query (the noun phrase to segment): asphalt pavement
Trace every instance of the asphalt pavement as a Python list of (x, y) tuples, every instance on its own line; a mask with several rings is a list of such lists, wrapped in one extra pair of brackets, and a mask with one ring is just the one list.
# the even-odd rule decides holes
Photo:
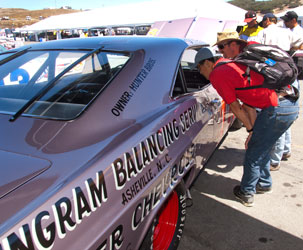
[(245, 207), (235, 199), (232, 191), (234, 186), (240, 183), (243, 170), (243, 160), (245, 152), (244, 143), (247, 135), (245, 128), (230, 133), (208, 162), (205, 171), (201, 173), (190, 190), (193, 200), (193, 205), (187, 209), (187, 215), (184, 232), (178, 250), (287, 250), (303, 250), (303, 244), (303, 132), (303, 90), (302, 80), (301, 82), (300, 116), (292, 126), (292, 156), (286, 161), (282, 161), (280, 171), (271, 172), (273, 181), (273, 194), (255, 194), (254, 207)]

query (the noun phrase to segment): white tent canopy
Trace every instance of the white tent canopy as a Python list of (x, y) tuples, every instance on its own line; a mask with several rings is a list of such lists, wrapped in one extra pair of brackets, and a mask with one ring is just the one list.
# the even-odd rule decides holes
[(35, 32), (51, 30), (76, 29), (98, 27), (106, 27), (128, 25), (151, 24), (157, 21), (166, 21), (184, 18), (195, 17), (201, 17), (212, 18), (222, 20), (231, 20), (239, 22), (242, 22), (246, 11), (222, 0), (214, 0), (206, 2), (202, 0), (156, 0), (152, 1), (108, 7), (86, 11), (49, 17), (39, 22), (25, 28), (22, 30)]
[(291, 9), (289, 9), (285, 11), (281, 12), (275, 16), (279, 17), (283, 16), (287, 13), (285, 12), (292, 11), (296, 12), (298, 16), (303, 16), (303, 6), (301, 6)]
[(280, 13), (275, 16), (279, 17), (283, 16), (287, 13), (285, 12), (292, 11), (293, 11), (297, 13), (299, 22), (302, 27), (303, 25), (303, 6), (301, 6), (291, 9), (289, 9)]

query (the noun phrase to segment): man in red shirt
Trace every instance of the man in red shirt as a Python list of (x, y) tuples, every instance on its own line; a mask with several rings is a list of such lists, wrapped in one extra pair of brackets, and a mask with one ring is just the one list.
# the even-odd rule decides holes
[[(218, 63), (227, 59), (220, 58), (213, 48), (206, 47), (199, 50), (195, 58), (195, 65), (203, 76), (208, 79), (227, 104), (229, 104), (232, 111), (239, 120), (242, 121), (249, 134), (245, 144), (246, 151), (244, 163), (244, 171), (240, 185), (236, 186), (233, 191), (236, 198), (246, 206), (252, 206), (254, 201), (254, 193), (260, 193), (271, 192), (272, 188), (272, 180), (270, 174), (270, 165), (269, 163), (271, 150), (276, 141), (298, 117), (299, 109), (298, 102), (279, 95), (274, 90), (263, 88), (244, 90), (236, 90), (235, 88), (247, 87), (249, 83), (245, 74), (246, 66), (231, 62), (226, 64), (222, 64), (216, 67)], [(218, 45), (221, 52), (228, 58), (232, 58), (236, 56), (246, 44), (243, 44), (243, 40), (229, 37), (228, 39), (222, 39)], [(263, 76), (251, 71), (251, 77), (250, 84), (253, 86), (262, 84), (263, 80)], [(261, 109), (261, 112), (256, 116), (255, 108)]]

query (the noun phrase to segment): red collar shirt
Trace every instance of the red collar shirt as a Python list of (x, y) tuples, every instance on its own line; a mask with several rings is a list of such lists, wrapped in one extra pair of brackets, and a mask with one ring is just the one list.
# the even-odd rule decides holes
[[(224, 64), (214, 68), (210, 75), (210, 81), (219, 94), (227, 104), (230, 104), (238, 99), (242, 102), (250, 106), (262, 109), (266, 108), (270, 106), (278, 106), (278, 100), (277, 95), (275, 91), (267, 88), (260, 88), (245, 90), (236, 90), (236, 88), (242, 88), (246, 87), (259, 85), (263, 83), (264, 79), (262, 75), (255, 72), (251, 70), (250, 73), (251, 79), (249, 84), (247, 77), (242, 75), (245, 74), (246, 66), (236, 63), (231, 62), (231, 63)], [(221, 58), (216, 64), (227, 59)]]

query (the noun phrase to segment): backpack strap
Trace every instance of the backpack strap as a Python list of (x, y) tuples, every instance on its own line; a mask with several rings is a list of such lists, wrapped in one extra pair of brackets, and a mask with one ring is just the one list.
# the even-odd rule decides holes
[(242, 74), (243, 77), (247, 77), (247, 78), (249, 85), (248, 87), (239, 88), (235, 88), (235, 90), (247, 90), (261, 88), (263, 87), (263, 84), (259, 85), (251, 86), (251, 79), (250, 72), (251, 70), (249, 66), (247, 66), (247, 68), (244, 74)]
[(214, 68), (218, 67), (222, 65), (228, 64), (229, 63), (234, 61), (230, 59), (226, 59), (226, 60), (218, 62), (219, 63), (216, 63)]
[(243, 77), (247, 77), (247, 79), (250, 86), (251, 82), (250, 69), (250, 68), (248, 65), (244, 74), (242, 74)]
[(251, 89), (264, 88), (263, 83), (262, 85), (258, 85), (245, 87), (241, 88), (235, 88), (235, 90), (247, 90)]
[[(249, 66), (246, 65), (244, 66), (247, 66), (247, 67), (244, 74), (242, 74), (243, 77), (247, 77), (247, 79), (250, 86), (251, 83), (251, 79), (250, 72), (251, 70)], [(229, 60), (222, 61), (216, 64), (215, 67), (215, 68), (222, 65), (233, 62), (237, 63), (236, 62), (238, 61), (234, 60), (229, 59)], [(244, 90), (249, 89), (260, 88), (263, 86), (261, 85), (259, 86), (252, 86), (241, 88), (236, 88), (236, 90)]]

